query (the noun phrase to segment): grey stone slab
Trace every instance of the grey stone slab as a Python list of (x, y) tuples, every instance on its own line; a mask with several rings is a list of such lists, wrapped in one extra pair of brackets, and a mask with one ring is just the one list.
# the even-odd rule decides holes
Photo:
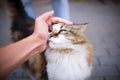
[(112, 57), (102, 57), (98, 58), (100, 59), (100, 64), (103, 65), (111, 66), (116, 65), (120, 65), (120, 57), (118, 56), (115, 57), (111, 56)]
[(11, 73), (8, 77), (14, 77), (19, 76), (17, 77), (22, 76), (22, 73), (24, 73), (22, 69), (20, 67), (18, 68)]
[(120, 80), (120, 76), (118, 77), (106, 77), (106, 80)]
[(120, 74), (120, 66), (118, 66), (118, 70)]
[(87, 80), (104, 80), (104, 77), (92, 77)]
[(26, 80), (30, 79), (30, 78), (27, 73), (23, 71), (21, 67), (19, 67), (11, 73), (7, 78), (7, 80), (12, 80), (13, 78), (13, 80), (17, 79), (18, 80), (22, 80), (26, 79)]
[(16, 77), (12, 77), (5, 80), (32, 80), (30, 78), (26, 78)]
[[(116, 34), (116, 32), (112, 32), (107, 35), (103, 37), (104, 42), (107, 43), (114, 44), (112, 43), (119, 42), (120, 38), (119, 39), (119, 34)], [(115, 29), (114, 27), (113, 31)]]
[(115, 44), (117, 43), (105, 42), (104, 41), (101, 43), (96, 43), (98, 44), (97, 48), (100, 49), (98, 48), (107, 49), (115, 49), (119, 47)]
[(110, 56), (107, 50), (108, 49), (103, 48), (99, 48), (97, 47), (94, 51), (94, 55), (95, 57), (99, 57)]
[(25, 73), (22, 73), (22, 77), (25, 78), (30, 78), (30, 77), (27, 73), (23, 72)]
[(120, 76), (120, 74), (117, 70), (116, 67), (108, 66), (100, 66), (93, 68), (93, 74), (92, 72), (93, 75), (91, 76), (96, 77), (102, 77), (115, 76)]
[(120, 48), (118, 47), (114, 48), (110, 48), (108, 49), (110, 53), (111, 56), (120, 56)]
[(100, 64), (99, 60), (98, 59), (94, 57), (93, 62), (93, 66), (99, 66)]

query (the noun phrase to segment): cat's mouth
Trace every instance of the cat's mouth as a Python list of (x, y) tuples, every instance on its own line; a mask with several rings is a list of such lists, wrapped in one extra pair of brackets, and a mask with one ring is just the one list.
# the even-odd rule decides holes
[(57, 44), (55, 42), (51, 40), (50, 33), (49, 34), (47, 43), (49, 46), (50, 42), (52, 44)]
[(55, 44), (57, 43), (53, 42), (49, 37), (48, 44), (50, 43)]

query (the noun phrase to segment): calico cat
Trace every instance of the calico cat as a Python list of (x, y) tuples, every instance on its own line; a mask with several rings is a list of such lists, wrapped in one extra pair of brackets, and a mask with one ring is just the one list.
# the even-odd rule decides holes
[[(78, 25), (68, 26), (62, 23), (57, 23), (59, 24), (54, 24), (51, 28), (50, 37), (48, 41), (48, 46), (46, 50), (42, 53), (39, 53), (32, 57), (24, 63), (22, 65), (24, 69), (30, 76), (32, 80), (85, 80), (89, 75), (90, 77), (92, 66), (92, 58), (93, 60), (92, 48), (91, 44), (90, 44), (84, 34), (84, 31), (87, 25), (88, 24), (82, 24)], [(9, 15), (11, 19), (11, 23), (12, 27), (11, 26), (12, 38), (13, 42), (19, 41), (20, 40), (32, 34), (34, 27), (34, 19), (30, 18), (26, 13), (22, 4), (20, 0), (6, 0), (8, 11), (10, 13)]]
[(60, 24), (57, 24), (53, 25), (52, 30), (51, 34), (50, 32), (49, 44), (47, 49), (46, 50), (45, 54), (47, 62), (47, 67), (48, 79), (51, 80), (83, 80), (87, 79), (90, 75), (91, 74), (92, 66), (93, 53), (92, 46), (88, 41), (85, 35), (84, 34), (85, 29), (87, 26), (87, 24), (82, 24), (70, 26), (68, 26), (64, 24), (58, 23)]

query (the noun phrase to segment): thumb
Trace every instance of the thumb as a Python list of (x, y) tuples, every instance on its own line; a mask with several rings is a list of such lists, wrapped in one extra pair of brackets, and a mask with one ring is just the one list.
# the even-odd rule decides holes
[(54, 12), (53, 10), (48, 12), (47, 12), (40, 16), (41, 19), (46, 20), (53, 16)]

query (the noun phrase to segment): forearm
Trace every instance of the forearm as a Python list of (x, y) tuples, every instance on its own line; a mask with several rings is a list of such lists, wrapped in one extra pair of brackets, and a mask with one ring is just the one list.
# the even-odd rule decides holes
[(3, 48), (1, 48), (0, 53), (0, 76), (4, 77), (8, 74), (14, 69), (17, 67), (26, 60), (28, 59), (33, 55), (39, 51), (42, 51), (43, 47), (44, 47), (43, 44), (44, 43), (43, 40), (41, 40), (35, 36), (32, 35), (18, 42), (12, 44)]

